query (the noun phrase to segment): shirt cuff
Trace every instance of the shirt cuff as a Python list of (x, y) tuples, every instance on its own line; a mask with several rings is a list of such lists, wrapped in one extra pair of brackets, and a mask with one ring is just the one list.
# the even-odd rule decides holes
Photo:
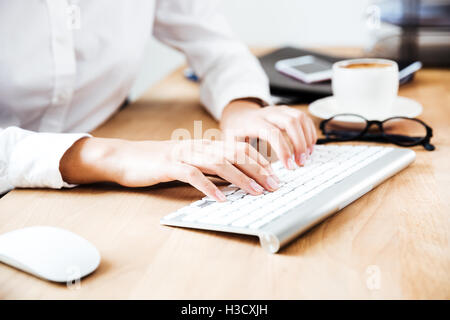
[(241, 83), (242, 84), (227, 87), (227, 88), (219, 93), (214, 99), (213, 105), (209, 108), (208, 108), (210, 112), (215, 119), (220, 120), (224, 109), (228, 104), (234, 100), (246, 98), (252, 98), (259, 99), (265, 105), (272, 105), (273, 103), (269, 92), (265, 88), (264, 86), (254, 86), (250, 84), (246, 85)]
[(8, 171), (10, 183), (15, 187), (30, 188), (52, 188), (59, 189), (65, 187), (75, 187), (63, 181), (59, 168), (61, 159), (65, 152), (78, 140), (85, 137), (91, 137), (91, 135), (83, 133), (77, 134), (45, 133), (33, 133), (19, 142), (14, 148), (10, 160), (10, 166)]

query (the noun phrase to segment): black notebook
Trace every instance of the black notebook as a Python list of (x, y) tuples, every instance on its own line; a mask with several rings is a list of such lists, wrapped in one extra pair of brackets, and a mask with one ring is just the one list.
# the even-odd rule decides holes
[[(282, 74), (275, 69), (275, 63), (280, 60), (284, 59), (293, 58), (306, 55), (312, 55), (324, 60), (330, 61), (331, 63), (349, 58), (326, 55), (312, 51), (291, 47), (285, 47), (276, 50), (259, 58), (262, 66), (269, 78), (271, 94), (285, 98), (285, 103), (291, 103), (310, 102), (321, 97), (332, 95), (331, 81), (327, 81), (318, 83), (310, 83), (310, 84), (299, 81)], [(401, 85), (412, 80), (414, 73), (399, 80)], [(411, 62), (398, 62), (400, 71), (410, 65), (411, 65)]]

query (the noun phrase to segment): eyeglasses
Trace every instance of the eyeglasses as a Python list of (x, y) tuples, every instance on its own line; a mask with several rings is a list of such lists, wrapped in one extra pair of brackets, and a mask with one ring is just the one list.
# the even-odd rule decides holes
[[(388, 142), (399, 146), (410, 147), (418, 145), (422, 145), (427, 151), (432, 151), (436, 148), (430, 142), (432, 135), (432, 128), (419, 119), (403, 117), (392, 117), (383, 121), (373, 120), (368, 120), (359, 115), (353, 114), (340, 114), (324, 120), (320, 124), (320, 128), (325, 137), (324, 139), (319, 139), (316, 143), (321, 144), (329, 142), (352, 141), (350, 140), (377, 142)], [(375, 131), (373, 128), (375, 124)]]

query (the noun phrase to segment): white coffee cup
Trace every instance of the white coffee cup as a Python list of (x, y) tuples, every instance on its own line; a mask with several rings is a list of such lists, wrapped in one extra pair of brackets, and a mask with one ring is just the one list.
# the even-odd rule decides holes
[(332, 85), (333, 94), (338, 107), (339, 113), (351, 113), (360, 115), (370, 120), (381, 120), (390, 116), (393, 103), (397, 96), (399, 83), (398, 64), (394, 61), (383, 59), (353, 59), (336, 62), (333, 66)]

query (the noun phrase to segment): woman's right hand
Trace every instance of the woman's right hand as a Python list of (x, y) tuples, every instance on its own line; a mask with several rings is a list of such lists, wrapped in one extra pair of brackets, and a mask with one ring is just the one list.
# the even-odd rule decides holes
[(261, 194), (264, 190), (273, 191), (277, 189), (279, 180), (274, 174), (269, 162), (251, 146), (245, 142), (225, 143), (221, 141), (199, 140), (169, 141), (131, 141), (115, 139), (89, 138), (83, 138), (78, 141), (65, 153), (60, 162), (60, 171), (64, 181), (68, 183), (77, 184), (100, 182), (114, 182), (127, 187), (142, 187), (175, 180), (179, 180), (190, 184), (217, 201), (226, 201), (225, 195), (204, 175), (216, 175), (232, 183), (253, 195)]

